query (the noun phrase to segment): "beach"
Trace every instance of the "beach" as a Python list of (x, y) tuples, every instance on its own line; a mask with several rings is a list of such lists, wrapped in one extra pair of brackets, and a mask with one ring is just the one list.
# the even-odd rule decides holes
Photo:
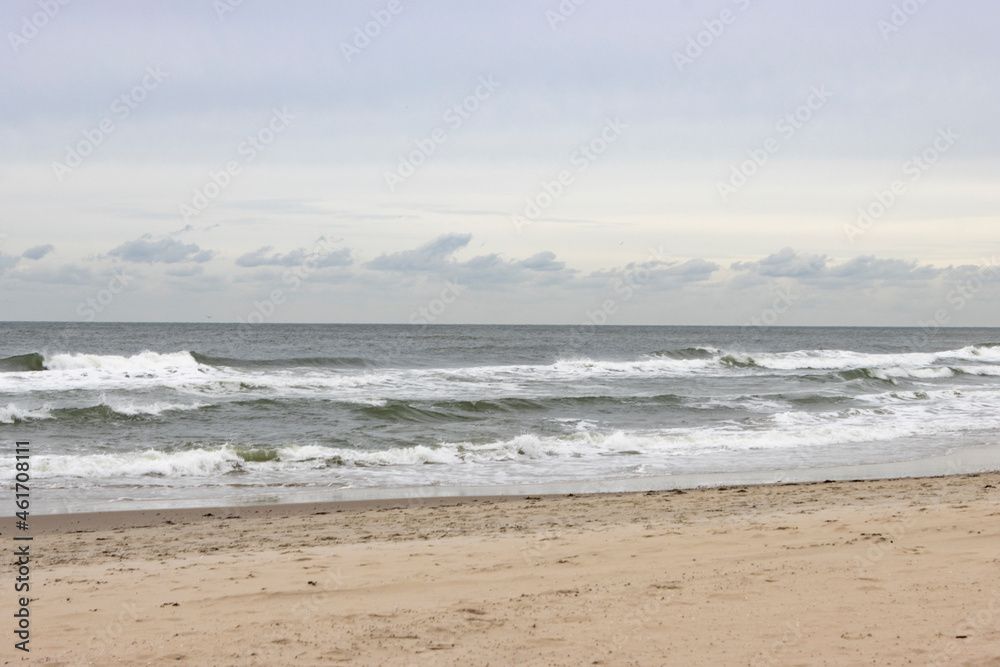
[[(958, 664), (1000, 665), (1000, 473), (935, 478), (749, 486), (622, 494), (466, 498), (252, 506), (37, 516), (32, 520), (31, 659), (53, 665), (110, 664), (273, 665), (277, 664), (444, 665)], [(23, 657), (6, 643), (4, 664), (18, 664)], [(13, 520), (3, 519), (2, 533), (11, 536)]]
[(408, 2), (150, 2), (0, 1), (9, 48), (0, 73), (6, 103), (0, 122), (0, 466), (0, 538), (7, 561), (0, 600), (0, 665), (379, 666), (1000, 665), (1000, 246), (996, 231), (1000, 132), (988, 111), (1000, 104), (1000, 3), (886, 2)]

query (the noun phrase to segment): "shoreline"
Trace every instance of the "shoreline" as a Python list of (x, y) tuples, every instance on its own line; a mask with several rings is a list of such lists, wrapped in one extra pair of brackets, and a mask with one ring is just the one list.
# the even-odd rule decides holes
[(605, 494), (438, 498), (51, 515), (32, 520), (32, 652), (56, 664), (274, 665), (279, 664), (533, 665), (812, 664), (819, 654), (832, 664), (907, 664), (990, 664), (1000, 656), (1000, 586), (995, 578), (1000, 542), (1000, 472), (936, 477), (753, 485)]
[[(983, 473), (1000, 471), (1000, 444), (959, 448), (947, 454), (909, 461), (824, 467), (707, 473), (691, 473), (596, 480), (478, 486), (443, 486), (369, 487), (301, 492), (280, 496), (273, 489), (266, 491), (267, 501), (260, 501), (249, 495), (241, 502), (218, 502), (219, 498), (186, 498), (171, 500), (129, 500), (118, 506), (103, 505), (101, 509), (93, 509), (95, 502), (85, 508), (59, 512), (35, 511), (35, 523), (40, 517), (132, 512), (161, 512), (179, 510), (208, 511), (226, 508), (248, 512), (253, 508), (293, 505), (313, 506), (342, 503), (344, 507), (363, 507), (436, 501), (444, 504), (459, 499), (573, 495), (659, 491), (841, 481), (907, 479)], [(0, 531), (5, 529), (0, 519)]]
[[(33, 515), (31, 519), (31, 535), (48, 536), (76, 532), (107, 531), (149, 527), (166, 522), (187, 523), (231, 517), (275, 520), (343, 512), (361, 513), (416, 508), (444, 508), (483, 503), (492, 504), (539, 499), (571, 498), (592, 499), (628, 496), (633, 494), (680, 493), (716, 491), (723, 492), (740, 489), (762, 492), (767, 489), (783, 489), (835, 483), (852, 485), (876, 482), (889, 483), (910, 480), (945, 480), (949, 478), (971, 478), (993, 474), (1000, 475), (1000, 469), (925, 476), (764, 482), (760, 483), (735, 483), (700, 486), (671, 486), (663, 488), (649, 488), (560, 493), (551, 491), (534, 493), (447, 495), (421, 495), (351, 500), (325, 500), (310, 502), (279, 502), (134, 509), (125, 509)], [(15, 535), (15, 516), (0, 517), (0, 537)], [(419, 491), (434, 487), (410, 487)], [(639, 481), (650, 478), (638, 478), (627, 482)]]

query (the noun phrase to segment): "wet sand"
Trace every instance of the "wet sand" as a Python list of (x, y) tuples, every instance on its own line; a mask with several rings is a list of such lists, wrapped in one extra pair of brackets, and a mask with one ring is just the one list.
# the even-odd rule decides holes
[[(594, 495), (414, 500), (124, 512), (32, 518), (31, 661), (48, 664), (311, 665), (545, 665), (894, 664), (1000, 665), (1000, 473), (964, 476)], [(2, 648), (5, 664), (22, 663), (9, 637)], [(3, 519), (0, 530), (11, 545), (12, 519)], [(3, 608), (11, 607), (15, 594), (8, 588)]]

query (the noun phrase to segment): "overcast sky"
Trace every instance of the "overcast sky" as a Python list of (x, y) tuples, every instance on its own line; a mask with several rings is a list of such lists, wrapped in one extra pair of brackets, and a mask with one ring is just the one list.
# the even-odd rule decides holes
[(1000, 186), (999, 5), (992, 0), (881, 0), (445, 1), (265, 2), (261, 0), (102, 1), (7, 0), (0, 13), (0, 320), (525, 323), (863, 325), (1000, 325)]

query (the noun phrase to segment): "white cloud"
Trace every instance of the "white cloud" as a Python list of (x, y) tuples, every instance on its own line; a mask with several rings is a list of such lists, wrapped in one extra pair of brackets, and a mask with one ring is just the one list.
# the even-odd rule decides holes
[(344, 248), (321, 254), (302, 248), (296, 249), (284, 254), (276, 253), (266, 254), (273, 250), (273, 246), (266, 246), (240, 256), (235, 263), (239, 266), (245, 267), (278, 266), (288, 267), (303, 266), (308, 260), (318, 268), (324, 268), (348, 266), (353, 263), (350, 249)]
[(94, 275), (90, 269), (72, 264), (68, 264), (54, 268), (36, 268), (20, 270), (15, 274), (18, 279), (28, 282), (58, 285), (87, 285), (93, 283)]
[(0, 277), (9, 269), (14, 268), (18, 263), (21, 258), (0, 253)]
[(766, 277), (794, 277), (799, 278), (818, 275), (824, 270), (828, 261), (825, 256), (817, 255), (800, 255), (791, 248), (787, 247), (776, 253), (755, 262), (735, 262), (731, 268), (740, 271), (751, 271)]
[(445, 268), (451, 255), (469, 244), (472, 234), (445, 234), (415, 249), (388, 254), (384, 254), (369, 262), (365, 266), (371, 270), (382, 271), (439, 271)]
[(54, 246), (51, 244), (45, 244), (32, 247), (22, 253), (22, 257), (34, 260), (39, 260), (48, 254), (54, 251)]
[(134, 241), (127, 242), (109, 251), (108, 255), (130, 262), (139, 263), (164, 263), (169, 264), (189, 261), (201, 263), (209, 261), (213, 255), (213, 251), (203, 250), (195, 244), (186, 244), (173, 238), (162, 238), (154, 240), (150, 234), (147, 234)]

